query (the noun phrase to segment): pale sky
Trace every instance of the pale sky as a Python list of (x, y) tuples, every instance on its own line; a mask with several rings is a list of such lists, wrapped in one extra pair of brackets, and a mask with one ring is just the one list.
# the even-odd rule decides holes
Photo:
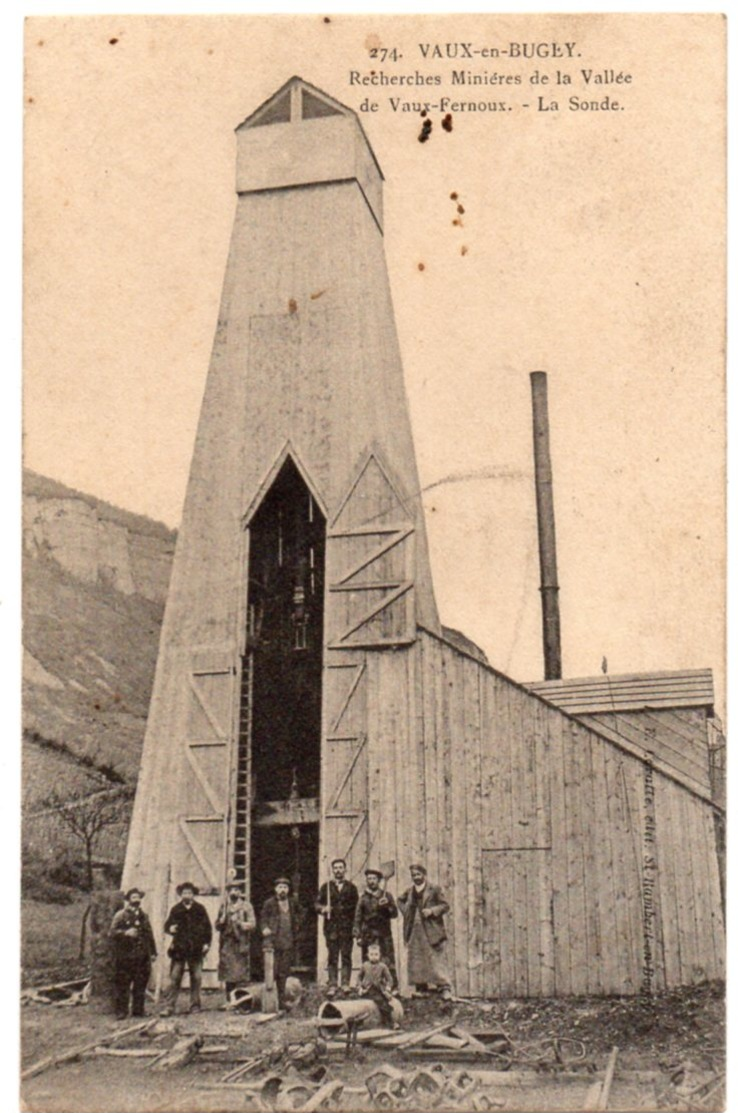
[[(482, 644), (492, 663), (522, 681), (542, 676), (529, 371), (548, 370), (565, 676), (597, 674), (604, 654), (613, 673), (712, 666), (724, 701), (724, 110), (723, 22), (719, 16), (554, 16), (332, 17), (80, 17), (31, 20), (27, 26), (26, 89), (25, 463), (37, 471), (175, 526), (178, 522), (214, 329), (234, 209), (235, 126), (295, 73), (357, 110), (368, 96), (381, 110), (360, 117), (385, 174), (385, 244), (394, 297), (441, 618)], [(429, 142), (420, 145), (418, 112), (393, 112), (389, 97), (437, 101), (438, 96), (511, 103), (510, 113), (453, 113), (453, 132), (443, 131), (438, 110)], [(576, 44), (564, 59), (425, 59), (419, 45), (451, 42), (509, 48), (509, 43)], [(442, 76), (442, 88), (351, 85), (350, 72)], [(521, 85), (450, 86), (451, 68), (522, 78)], [(621, 112), (569, 111), (571, 92), (585, 99), (620, 98)], [(584, 86), (583, 71), (630, 75), (631, 81)], [(552, 89), (557, 69), (574, 75), (575, 88)], [(369, 59), (370, 48), (396, 48), (402, 59)], [(560, 111), (538, 112), (540, 95), (560, 102)], [(549, 77), (549, 87), (529, 82), (536, 69)], [(451, 191), (465, 208), (459, 226)]]

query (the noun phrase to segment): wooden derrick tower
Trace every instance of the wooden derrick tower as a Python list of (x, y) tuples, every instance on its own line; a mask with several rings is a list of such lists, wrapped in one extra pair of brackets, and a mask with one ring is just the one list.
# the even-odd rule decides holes
[(294, 877), (303, 898), (314, 900), (319, 862), (342, 853), (354, 874), (395, 844), (383, 819), (387, 789), (370, 817), (370, 769), (389, 786), (393, 773), (367, 741), (366, 654), (412, 643), (417, 622), (438, 630), (410, 427), (382, 239), (382, 173), (355, 114), (296, 76), (237, 128), (237, 205), (217, 328), (172, 574), (125, 872), (150, 892), (157, 922), (179, 881), (189, 876), (215, 904), (228, 868), (246, 882), (258, 907), (279, 871)]
[[(410, 862), (421, 858), (450, 899), (449, 946), (454, 987), (460, 995), (523, 996), (574, 993), (636, 993), (718, 977), (724, 972), (724, 940), (711, 794), (702, 721), (711, 707), (711, 677), (655, 679), (665, 722), (682, 749), (648, 731), (568, 702), (570, 689), (517, 684), (488, 665), (482, 653), (440, 627), (434, 599), (421, 502), (383, 246), (381, 171), (355, 113), (295, 76), (237, 128), (237, 205), (219, 315), (171, 578), (123, 882), (143, 886), (157, 933), (182, 879), (194, 881), (213, 915), (229, 871), (242, 880), (258, 911), (277, 874), (287, 873), (308, 911), (332, 856), (346, 857), (349, 876), (362, 883), (365, 864), (394, 861), (403, 887)], [(311, 914), (299, 961), (308, 973), (321, 969), (316, 919)], [(399, 948), (401, 986), (405, 982), (404, 949)]]

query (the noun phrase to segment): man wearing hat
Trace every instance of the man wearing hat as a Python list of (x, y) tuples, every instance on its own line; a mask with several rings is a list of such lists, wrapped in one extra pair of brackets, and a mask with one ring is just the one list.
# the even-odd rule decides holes
[(274, 978), (277, 991), (279, 1009), (284, 1011), (286, 982), (294, 961), (295, 948), (300, 928), (300, 910), (297, 901), (290, 893), (290, 880), (283, 876), (275, 879), (274, 886), (274, 895), (266, 899), (262, 907), (261, 920), (261, 931), (265, 947), (272, 947), (274, 952)]
[(393, 988), (397, 988), (398, 983), (391, 921), (397, 918), (398, 912), (394, 897), (384, 888), (379, 888), (384, 876), (380, 869), (369, 868), (365, 870), (366, 887), (357, 904), (354, 922), (353, 934), (362, 950), (362, 961), (366, 962), (368, 958), (368, 947), (371, 942), (379, 942), (382, 959), (389, 969), (393, 979)]
[(132, 1016), (144, 1016), (145, 991), (149, 981), (152, 961), (156, 958), (156, 946), (149, 918), (140, 906), (144, 892), (133, 887), (125, 895), (125, 906), (114, 914), (110, 929), (114, 950), (114, 998), (116, 1017), (124, 1020), (128, 1015), (130, 998)]
[(342, 858), (335, 858), (331, 864), (333, 878), (321, 886), (314, 908), (323, 918), (323, 927), (328, 953), (329, 995), (334, 995), (338, 987), (338, 966), (339, 954), (341, 961), (341, 983), (344, 990), (349, 987), (352, 967), (353, 933), (354, 918), (359, 897), (357, 888), (352, 882), (346, 879), (346, 861)]
[(225, 899), (219, 908), (214, 927), (220, 936), (218, 978), (225, 984), (226, 1002), (230, 1001), (234, 990), (248, 981), (249, 975), (250, 935), (257, 925), (252, 903), (245, 898), (238, 881), (232, 880), (225, 885)]
[(445, 954), (447, 937), (443, 918), (449, 912), (449, 906), (439, 886), (428, 883), (426, 869), (421, 863), (415, 863), (410, 866), (412, 885), (397, 900), (404, 919), (403, 934), (408, 950), (408, 980), (420, 992), (432, 986), (443, 993), (449, 992), (449, 979)]
[(169, 1016), (174, 1012), (185, 968), (188, 969), (190, 981), (190, 1012), (199, 1012), (201, 1007), (200, 995), (203, 961), (212, 941), (212, 928), (206, 909), (194, 899), (200, 890), (191, 882), (187, 881), (178, 885), (176, 891), (180, 900), (171, 909), (164, 925), (164, 931), (173, 937), (168, 953), (171, 959), (170, 984), (162, 1016)]

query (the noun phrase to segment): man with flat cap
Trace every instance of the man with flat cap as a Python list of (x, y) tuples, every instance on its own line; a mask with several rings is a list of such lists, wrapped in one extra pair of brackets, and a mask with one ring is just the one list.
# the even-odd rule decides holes
[(125, 895), (125, 906), (114, 914), (110, 929), (114, 950), (114, 995), (115, 1011), (117, 1019), (125, 1019), (128, 1015), (130, 1001), (132, 1015), (138, 1017), (145, 1016), (144, 1004), (146, 988), (150, 979), (151, 965), (157, 954), (153, 932), (148, 917), (141, 907), (144, 891), (132, 887)]
[(300, 910), (297, 901), (290, 893), (290, 880), (283, 876), (275, 879), (274, 886), (274, 895), (267, 898), (263, 905), (261, 915), (261, 931), (265, 948), (272, 947), (274, 954), (274, 979), (277, 991), (279, 1010), (284, 1011), (286, 998), (286, 982), (294, 962), (295, 950), (300, 928)]
[(315, 905), (316, 912), (323, 917), (323, 927), (328, 953), (329, 996), (334, 996), (338, 988), (338, 963), (340, 954), (341, 966), (341, 984), (344, 991), (349, 987), (352, 968), (353, 933), (354, 919), (359, 896), (356, 886), (346, 878), (346, 861), (342, 858), (335, 858), (330, 865), (334, 877), (321, 886)]
[(190, 1012), (199, 1012), (201, 1007), (200, 988), (201, 990), (203, 961), (212, 941), (212, 928), (206, 909), (194, 899), (200, 890), (191, 882), (187, 881), (178, 885), (176, 891), (180, 900), (171, 909), (164, 925), (164, 931), (173, 937), (168, 953), (171, 959), (170, 984), (161, 1016), (169, 1016), (174, 1012), (185, 968), (189, 971), (190, 987)]
[(412, 884), (397, 900), (404, 919), (403, 934), (408, 950), (408, 980), (419, 993), (432, 987), (445, 995), (449, 993), (449, 978), (445, 952), (447, 936), (443, 917), (449, 912), (449, 906), (440, 887), (427, 881), (427, 871), (421, 863), (415, 863), (409, 866)]
[(397, 918), (398, 912), (394, 897), (379, 883), (384, 879), (381, 870), (368, 867), (365, 871), (366, 886), (357, 903), (353, 933), (361, 949), (363, 962), (368, 961), (368, 947), (371, 942), (379, 942), (382, 959), (389, 969), (393, 979), (393, 988), (397, 988), (398, 983), (391, 921)]

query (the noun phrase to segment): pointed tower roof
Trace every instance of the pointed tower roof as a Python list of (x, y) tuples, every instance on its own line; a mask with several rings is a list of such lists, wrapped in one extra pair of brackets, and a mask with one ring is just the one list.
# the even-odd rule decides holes
[(321, 184), (332, 181), (357, 180), (380, 229), (382, 224), (382, 171), (357, 114), (353, 110), (296, 75), (291, 78), (235, 128), (238, 145), (237, 190), (239, 194), (264, 190)]

